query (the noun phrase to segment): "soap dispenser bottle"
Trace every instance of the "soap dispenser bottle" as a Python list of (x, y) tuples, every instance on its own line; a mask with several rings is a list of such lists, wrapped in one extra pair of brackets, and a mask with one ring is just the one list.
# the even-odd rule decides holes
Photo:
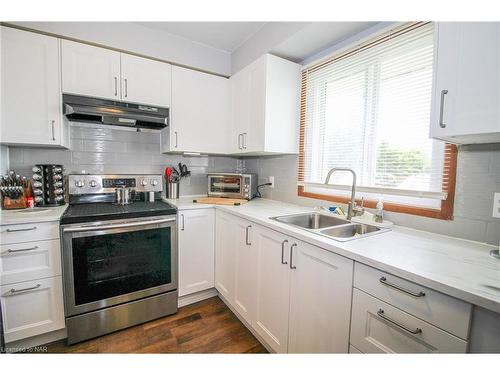
[(378, 223), (382, 223), (384, 221), (383, 216), (383, 203), (382, 198), (379, 198), (379, 199), (376, 205), (376, 212), (374, 217), (374, 221)]

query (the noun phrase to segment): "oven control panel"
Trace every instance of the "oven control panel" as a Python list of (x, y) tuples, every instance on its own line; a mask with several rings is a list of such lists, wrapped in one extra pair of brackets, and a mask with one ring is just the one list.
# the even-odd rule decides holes
[(70, 195), (95, 194), (114, 193), (116, 188), (127, 187), (140, 192), (161, 192), (163, 189), (163, 180), (162, 175), (100, 175), (78, 174), (72, 174), (68, 176), (68, 191)]

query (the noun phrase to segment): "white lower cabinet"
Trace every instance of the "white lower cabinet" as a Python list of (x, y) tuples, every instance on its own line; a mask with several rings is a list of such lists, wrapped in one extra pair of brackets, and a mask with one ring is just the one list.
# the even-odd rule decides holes
[(214, 267), (215, 225), (215, 211), (212, 207), (211, 209), (203, 209), (185, 210), (179, 211), (178, 247), (179, 249), (179, 297), (215, 287), (214, 286)]
[(236, 233), (235, 216), (216, 210), (216, 240), (215, 263), (215, 286), (219, 293), (228, 301), (232, 301), (234, 294), (235, 271), (234, 268), (235, 263)]
[(2, 312), (5, 335), (5, 341), (10, 342), (64, 328), (65, 326), (63, 303), (62, 280), (62, 276), (42, 279), (1, 286), (0, 296), (2, 304)]
[(289, 332), (289, 343), (288, 352), (295, 353), (347, 353), (349, 342), (349, 326), (351, 311), (351, 303), (353, 268), (353, 261), (349, 259), (308, 244), (298, 241), (291, 244), (293, 251), (289, 263), (292, 268), (291, 272)]
[(364, 353), (465, 353), (467, 349), (467, 342), (374, 297), (364, 292), (354, 288), (353, 295), (350, 344)]
[(252, 327), (271, 349), (278, 353), (296, 352), (313, 353), (317, 352), (334, 353), (338, 352), (347, 353), (349, 342), (349, 327), (353, 266), (353, 261), (342, 257), (227, 213), (218, 211), (216, 215), (216, 287), (224, 298), (248, 325)]
[(257, 266), (255, 271), (257, 280), (255, 287), (256, 295), (256, 305), (255, 320), (253, 326), (257, 332), (276, 353), (284, 353), (288, 352), (288, 321), (289, 309), (290, 275), (288, 262), (290, 241), (284, 234), (259, 226), (254, 229), (252, 241), (256, 248), (257, 260)]
[(237, 311), (246, 321), (250, 323), (254, 321), (255, 302), (256, 292), (255, 294), (256, 276), (256, 260), (255, 247), (251, 240), (253, 229), (252, 224), (248, 221), (237, 218), (233, 218), (234, 225), (236, 230), (236, 241), (234, 249), (235, 254), (234, 265), (235, 273), (234, 294), (233, 299), (234, 307)]

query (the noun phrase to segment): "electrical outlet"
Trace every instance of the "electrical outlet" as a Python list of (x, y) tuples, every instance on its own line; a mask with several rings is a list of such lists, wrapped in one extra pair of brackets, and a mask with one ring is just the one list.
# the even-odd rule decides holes
[(500, 218), (500, 193), (494, 193), (493, 210), (492, 216), (496, 218)]
[(269, 183), (271, 183), (270, 188), (274, 188), (275, 187), (274, 182), (274, 176), (270, 176), (269, 179)]

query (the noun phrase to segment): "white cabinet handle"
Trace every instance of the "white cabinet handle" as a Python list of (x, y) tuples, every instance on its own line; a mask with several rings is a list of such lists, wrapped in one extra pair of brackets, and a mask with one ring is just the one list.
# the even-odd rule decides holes
[(185, 229), (185, 225), (184, 214), (181, 214), (181, 225), (182, 223), (181, 230), (184, 231)]
[(178, 146), (178, 134), (175, 130), (174, 134), (175, 136), (175, 146), (173, 147), (177, 148)]
[(125, 77), (124, 81), (125, 87), (125, 97), (128, 97), (128, 81)]
[(241, 151), (242, 147), (242, 133), (241, 133), (239, 134), (238, 135), (238, 149), (240, 149)]
[(446, 126), (446, 124), (443, 119), (444, 117), (444, 105), (445, 95), (448, 94), (448, 90), (443, 90), (441, 91), (440, 104), (440, 108), (439, 125), (441, 128), (445, 128)]
[(114, 79), (114, 83), (115, 89), (114, 95), (117, 96), (118, 93), (117, 88), (117, 78), (115, 75)]

